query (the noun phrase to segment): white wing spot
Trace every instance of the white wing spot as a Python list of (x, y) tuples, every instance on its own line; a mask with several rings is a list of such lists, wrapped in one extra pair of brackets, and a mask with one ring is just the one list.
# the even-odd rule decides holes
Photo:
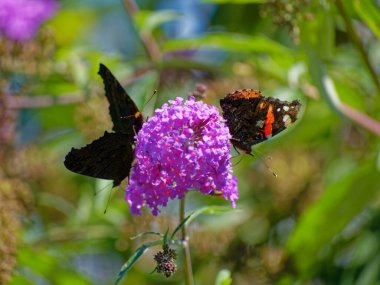
[(286, 111), (290, 110), (289, 109), (289, 107), (287, 106), (283, 106), (283, 110)]
[(256, 126), (260, 128), (262, 128), (264, 125), (264, 121), (262, 120), (260, 120), (256, 122)]
[(292, 122), (290, 116), (287, 114), (283, 117), (283, 121), (285, 125), (285, 127), (288, 127)]

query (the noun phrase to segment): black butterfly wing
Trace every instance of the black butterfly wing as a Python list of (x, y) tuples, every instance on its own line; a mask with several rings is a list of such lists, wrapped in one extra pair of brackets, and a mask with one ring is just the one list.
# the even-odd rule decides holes
[(113, 187), (120, 185), (122, 180), (129, 175), (134, 156), (133, 148), (134, 140), (132, 135), (121, 133), (111, 133), (105, 132), (103, 136), (82, 148), (78, 149), (73, 148), (65, 157), (64, 165), (70, 170), (79, 174), (99, 178), (113, 180)]
[(121, 132), (127, 134), (129, 134), (133, 136), (138, 133), (142, 126), (143, 122), (143, 118), (136, 105), (111, 72), (105, 65), (101, 64), (100, 65), (98, 74), (102, 77), (105, 87), (106, 96), (109, 102), (109, 110), (113, 124), (113, 130), (116, 132)]

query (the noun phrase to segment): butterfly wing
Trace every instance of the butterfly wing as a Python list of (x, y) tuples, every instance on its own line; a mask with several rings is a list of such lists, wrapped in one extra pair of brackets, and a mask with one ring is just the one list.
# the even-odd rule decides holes
[(104, 83), (106, 96), (109, 102), (109, 110), (113, 124), (113, 130), (116, 132), (121, 132), (127, 134), (129, 134), (133, 136), (138, 133), (142, 126), (143, 122), (143, 118), (136, 105), (111, 72), (105, 65), (101, 64), (100, 65), (98, 74), (102, 77)]
[(260, 91), (249, 89), (238, 91), (228, 94), (225, 98), (220, 100), (220, 102), (226, 122), (232, 136), (231, 143), (238, 148), (250, 154), (252, 145), (257, 144), (281, 132), (297, 120), (297, 115), (300, 109), (301, 103), (297, 100), (291, 102), (283, 101), (270, 97), (263, 97)]
[(127, 134), (119, 133), (111, 133), (105, 132), (103, 136), (89, 144), (79, 149), (72, 148), (72, 150), (66, 155), (64, 163), (67, 169), (80, 174), (97, 178), (113, 180), (113, 187), (120, 185), (122, 180), (129, 175), (129, 174), (134, 157), (132, 146), (134, 142), (133, 137)]

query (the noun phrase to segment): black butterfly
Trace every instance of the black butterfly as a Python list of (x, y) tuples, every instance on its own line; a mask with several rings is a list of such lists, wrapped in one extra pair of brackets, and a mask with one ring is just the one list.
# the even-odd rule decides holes
[(98, 73), (102, 77), (105, 87), (106, 96), (109, 103), (109, 111), (113, 124), (113, 131), (115, 132), (110, 133), (106, 131), (103, 136), (89, 144), (79, 149), (72, 148), (65, 158), (64, 164), (66, 168), (76, 173), (97, 178), (113, 180), (113, 187), (120, 185), (121, 181), (128, 176), (134, 159), (134, 150), (133, 146), (135, 142), (134, 137), (139, 131), (143, 124), (143, 116), (135, 104), (130, 97), (110, 71), (105, 65), (101, 64)]

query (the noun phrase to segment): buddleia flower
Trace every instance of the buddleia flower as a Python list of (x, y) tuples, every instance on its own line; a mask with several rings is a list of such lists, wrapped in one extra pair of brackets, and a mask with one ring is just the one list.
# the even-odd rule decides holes
[(11, 40), (18, 41), (26, 41), (32, 39), (38, 30), (41, 24), (53, 16), (58, 8), (58, 3), (54, 0), (0, 0), (0, 37), (3, 36)]
[(238, 198), (237, 180), (232, 171), (229, 141), (231, 137), (224, 120), (220, 115), (217, 108), (201, 102), (196, 102), (193, 96), (185, 101), (182, 97), (163, 105), (161, 109), (156, 110), (154, 116), (147, 121), (137, 135), (135, 153), (136, 161), (132, 169), (128, 185), (126, 189), (126, 199), (130, 205), (131, 212), (135, 214), (141, 214), (141, 208), (149, 206), (154, 216), (160, 212), (160, 207), (165, 207), (170, 199), (183, 199), (188, 191), (198, 191), (203, 194), (210, 195), (219, 195), (230, 201), (235, 208), (235, 202)]

